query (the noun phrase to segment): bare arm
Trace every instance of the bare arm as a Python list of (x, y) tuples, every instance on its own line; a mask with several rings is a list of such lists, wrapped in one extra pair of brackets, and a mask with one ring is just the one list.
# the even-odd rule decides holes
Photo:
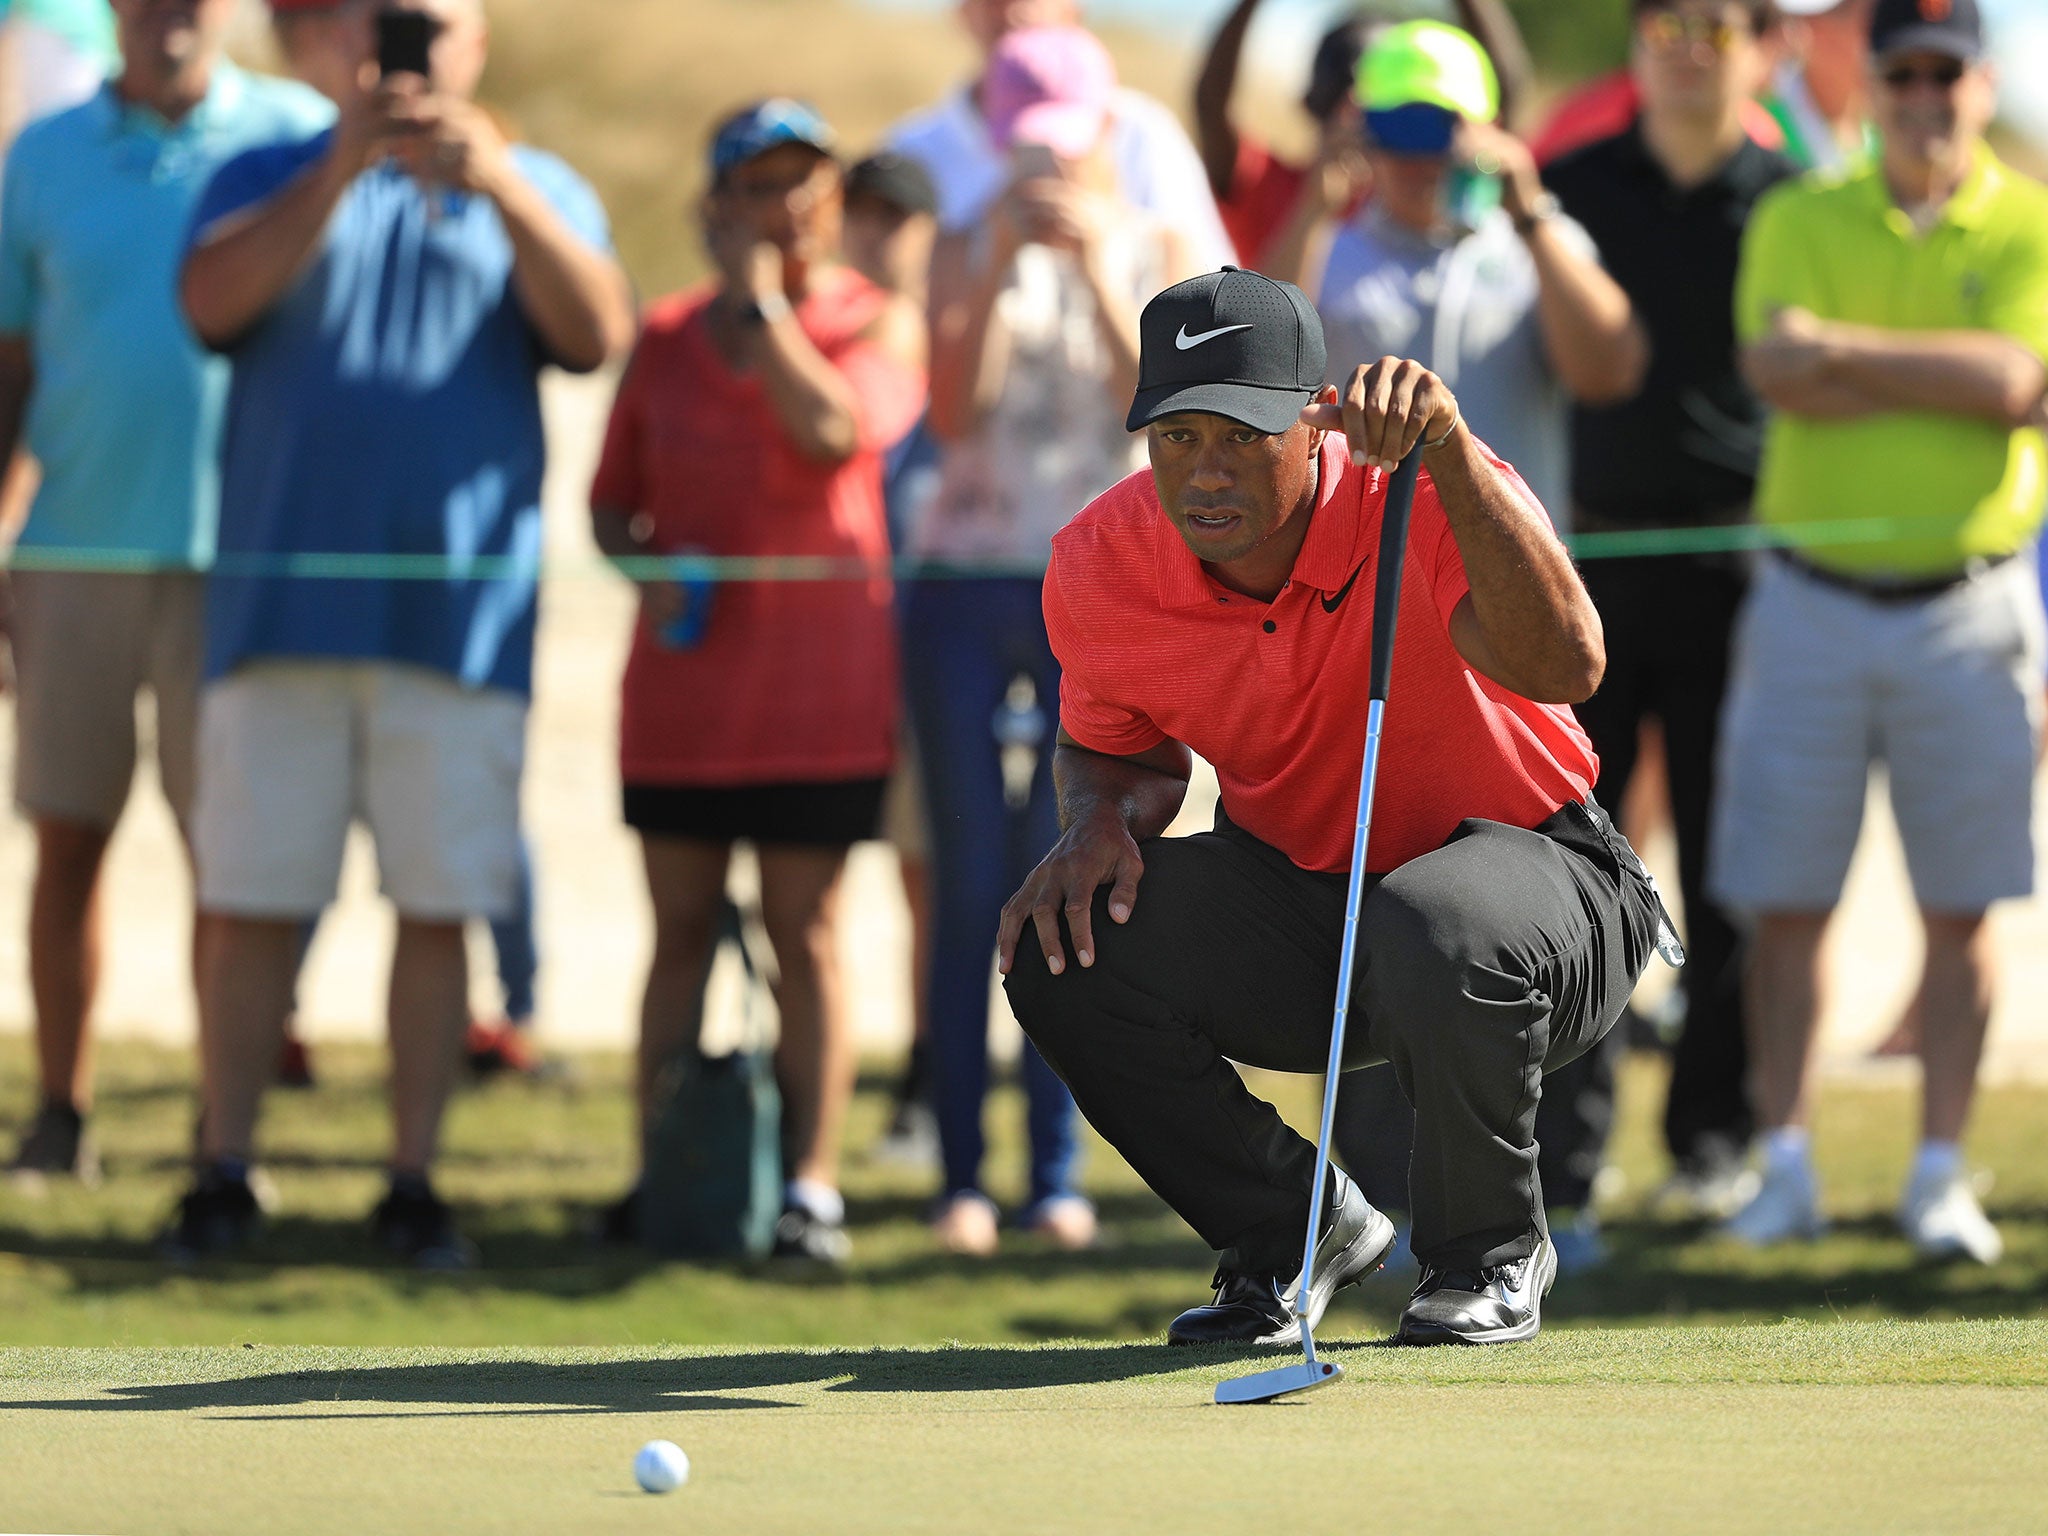
[(508, 158), (503, 177), (491, 192), (513, 248), (512, 286), (525, 316), (542, 340), (551, 359), (571, 372), (591, 372), (622, 355), (632, 344), (636, 323), (630, 282), (616, 259), (579, 237)]
[(196, 335), (207, 347), (226, 348), (252, 328), (289, 289), (317, 248), (338, 202), (362, 166), (338, 132), (330, 151), (275, 196), (255, 208), (219, 221), (202, 233), (185, 260), (180, 277), (180, 300)]
[[(784, 261), (777, 246), (756, 238), (743, 223), (713, 223), (707, 230), (707, 242), (724, 275), (724, 287), (714, 309), (714, 320), (726, 328), (745, 365), (758, 375), (773, 413), (795, 447), (808, 458), (825, 463), (844, 462), (859, 449), (859, 402), (849, 378), (817, 348), (802, 326), (784, 289)], [(902, 321), (890, 320), (887, 344), (896, 354), (911, 350)], [(901, 310), (915, 329), (915, 307), (897, 295), (884, 315)], [(918, 360), (914, 352), (904, 359), (914, 365)]]
[(1629, 398), (1640, 388), (1650, 358), (1647, 334), (1635, 318), (1627, 295), (1593, 256), (1573, 243), (1555, 217), (1531, 218), (1547, 202), (1535, 161), (1521, 140), (1488, 125), (1467, 124), (1461, 131), (1463, 152), (1500, 167), (1504, 208), (1517, 224), (1538, 276), (1537, 318), (1547, 360), (1568, 393), (1581, 403), (1598, 404)]
[(0, 466), (11, 461), (18, 446), (27, 404), (34, 387), (34, 367), (27, 336), (0, 334)]
[(1005, 975), (1010, 971), (1025, 923), (1030, 921), (1053, 975), (1066, 968), (1058, 921), (1064, 915), (1081, 966), (1093, 965), (1092, 905), (1097, 888), (1110, 884), (1109, 914), (1119, 925), (1129, 919), (1144, 867), (1137, 843), (1164, 833), (1183, 803), (1193, 765), (1185, 745), (1169, 740), (1138, 754), (1117, 757), (1081, 747), (1062, 728), (1052, 763), (1063, 835), (1003, 909), (998, 932), (998, 967)]
[(931, 287), (931, 430), (942, 440), (957, 440), (972, 433), (999, 394), (1009, 359), (1008, 335), (996, 308), (1016, 247), (1004, 212), (999, 209), (992, 217), (980, 249), (967, 232), (943, 237), (935, 251)]
[(1527, 99), (1534, 68), (1522, 34), (1503, 0), (1456, 0), (1459, 23), (1478, 40), (1494, 65), (1500, 92), (1500, 121), (1511, 127), (1517, 124), (1516, 109)]
[(1472, 668), (1504, 687), (1536, 702), (1577, 703), (1593, 694), (1605, 670), (1602, 624), (1560, 539), (1486, 455), (1462, 422), (1454, 397), (1436, 376), (1414, 361), (1390, 358), (1354, 369), (1340, 398), (1321, 397), (1302, 413), (1309, 425), (1344, 430), (1356, 458), (1390, 469), (1411, 451), (1420, 451), (1459, 548), (1470, 590), (1453, 611), (1449, 629), (1454, 644)]
[(1841, 419), (1890, 411), (1918, 410), (1973, 417), (2011, 430), (2032, 421), (2048, 389), (2048, 373), (2040, 358), (2019, 343), (1995, 332), (1976, 330), (1906, 332), (1819, 320), (1801, 309), (1781, 310), (1769, 333), (1741, 349), (1740, 360), (1745, 378), (1773, 406), (1799, 414)]
[[(618, 568), (621, 562), (647, 558), (657, 553), (646, 539), (647, 520), (641, 515), (621, 508), (594, 505), (591, 510), (593, 539), (602, 554)], [(638, 571), (623, 568), (620, 572), (633, 582), (640, 597), (640, 619), (655, 635), (682, 615), (685, 599), (680, 585), (665, 578), (651, 578)]]
[(1229, 103), (1236, 83), (1244, 41), (1260, 0), (1239, 0), (1217, 31), (1198, 75), (1193, 99), (1197, 144), (1213, 192), (1219, 199), (1227, 197), (1231, 190), (1239, 147), (1238, 135), (1229, 115)]
[(1272, 239), (1260, 268), (1267, 276), (1294, 283), (1313, 298), (1319, 291), (1333, 239), (1346, 209), (1366, 195), (1371, 185), (1371, 173), (1355, 122), (1343, 114), (1325, 128), (1315, 162), (1309, 168), (1289, 217)]
[(1453, 609), (1449, 629), (1455, 647), (1476, 670), (1517, 694), (1537, 702), (1575, 704), (1593, 695), (1605, 671), (1603, 625), (1563, 545), (1548, 524), (1485, 456), (1462, 422), (1446, 445), (1424, 452), (1424, 462), (1446, 510), (1472, 590)]

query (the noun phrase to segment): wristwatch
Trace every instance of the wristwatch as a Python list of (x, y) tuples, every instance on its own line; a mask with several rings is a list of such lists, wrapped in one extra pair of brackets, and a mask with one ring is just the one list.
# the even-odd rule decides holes
[(1556, 195), (1546, 190), (1537, 195), (1523, 214), (1513, 217), (1513, 227), (1519, 235), (1526, 236), (1540, 223), (1556, 217), (1561, 211), (1561, 203)]
[(769, 294), (741, 305), (737, 312), (739, 320), (748, 326), (763, 325), (781, 321), (792, 313), (792, 307), (786, 297), (780, 294)]

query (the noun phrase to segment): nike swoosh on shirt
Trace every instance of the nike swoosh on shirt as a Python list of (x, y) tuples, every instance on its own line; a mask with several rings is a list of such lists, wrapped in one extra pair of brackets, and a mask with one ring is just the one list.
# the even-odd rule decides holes
[(1224, 334), (1253, 328), (1251, 323), (1224, 326), (1193, 335), (1188, 334), (1184, 323), (1174, 339), (1177, 349), (1185, 351)]
[(1354, 570), (1348, 580), (1335, 594), (1321, 599), (1323, 608), (1326, 613), (1333, 613), (1349, 593), (1363, 569), (1364, 561)]

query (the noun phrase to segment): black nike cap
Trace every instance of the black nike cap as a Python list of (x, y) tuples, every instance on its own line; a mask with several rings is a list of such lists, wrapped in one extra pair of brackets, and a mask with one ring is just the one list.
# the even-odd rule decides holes
[(1269, 434), (1286, 430), (1325, 382), (1326, 350), (1321, 320), (1307, 297), (1296, 286), (1231, 266), (1171, 286), (1154, 297), (1141, 313), (1139, 382), (1126, 425), (1133, 432), (1169, 414), (1193, 411), (1222, 415)]

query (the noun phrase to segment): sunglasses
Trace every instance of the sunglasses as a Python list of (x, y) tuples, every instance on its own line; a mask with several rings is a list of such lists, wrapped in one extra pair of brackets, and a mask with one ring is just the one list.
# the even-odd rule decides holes
[(1944, 90), (1951, 89), (1959, 82), (1968, 70), (1962, 61), (1953, 59), (1925, 65), (1898, 64), (1883, 69), (1879, 76), (1890, 90), (1905, 91), (1917, 83), (1931, 84)]
[(1725, 53), (1739, 38), (1748, 35), (1748, 30), (1726, 20), (1698, 14), (1683, 14), (1669, 10), (1645, 11), (1639, 18), (1638, 30), (1645, 43), (1657, 52), (1672, 52), (1682, 47), (1689, 49), (1704, 45), (1717, 54)]

